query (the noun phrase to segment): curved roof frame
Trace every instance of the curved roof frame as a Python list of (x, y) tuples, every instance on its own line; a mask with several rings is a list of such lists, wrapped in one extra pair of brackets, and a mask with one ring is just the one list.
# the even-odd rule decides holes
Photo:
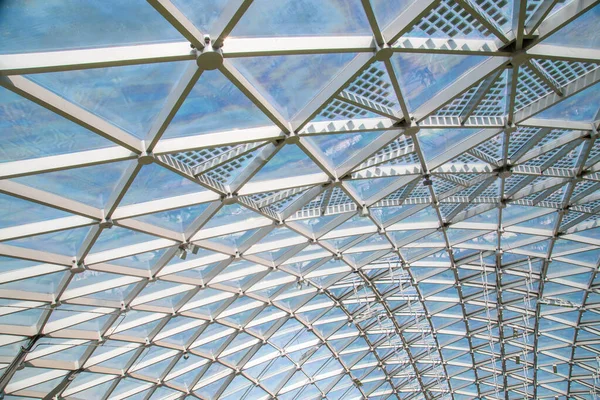
[[(243, 376), (276, 399), (297, 387), (287, 386), (296, 371), (290, 370), (274, 391), (245, 372), (244, 366), (289, 319), (295, 321), (313, 335), (339, 360), (344, 353), (329, 343), (334, 337), (320, 334), (317, 322), (331, 309), (339, 308), (369, 347), (363, 350), (375, 360), (358, 369), (362, 358), (347, 366), (319, 395), (324, 398), (345, 375), (355, 384), (338, 398), (353, 398), (357, 393), (366, 398), (497, 398), (517, 394), (533, 398), (563, 395), (586, 399), (582, 386), (595, 390), (595, 369), (588, 363), (580, 363), (591, 375), (574, 375), (577, 346), (597, 354), (591, 339), (578, 340), (585, 314), (595, 307), (588, 299), (595, 289), (596, 264), (570, 257), (571, 252), (552, 253), (557, 240), (564, 237), (593, 249), (600, 243), (580, 231), (596, 226), (588, 217), (599, 212), (596, 142), (600, 108), (593, 122), (537, 119), (538, 114), (599, 82), (599, 50), (548, 45), (543, 40), (597, 5), (599, 1), (573, 0), (550, 14), (557, 2), (546, 2), (528, 15), (525, 0), (514, 1), (512, 30), (506, 33), (473, 1), (456, 1), (468, 14), (492, 34), (495, 39), (444, 39), (407, 37), (406, 33), (442, 2), (416, 1), (386, 27), (380, 27), (369, 0), (362, 2), (373, 36), (249, 38), (228, 37), (253, 1), (240, 1), (226, 9), (222, 28), (211, 44), (224, 55), (219, 70), (261, 110), (274, 125), (178, 138), (163, 138), (164, 133), (203, 72), (203, 56), (182, 73), (144, 141), (23, 76), (29, 74), (196, 59), (205, 49), (205, 36), (168, 0), (147, 1), (188, 40), (180, 42), (39, 53), (0, 55), (1, 86), (113, 142), (114, 147), (5, 163), (0, 176), (0, 193), (72, 213), (69, 217), (0, 229), (2, 242), (82, 227), (91, 227), (75, 255), (67, 256), (0, 243), (0, 255), (42, 263), (33, 267), (1, 274), (2, 284), (70, 269), (53, 294), (1, 289), (1, 297), (23, 303), (2, 306), (4, 316), (25, 308), (43, 311), (35, 326), (3, 325), (1, 333), (34, 343), (44, 336), (68, 340), (42, 350), (34, 347), (8, 365), (0, 383), (7, 395), (36, 397), (69, 396), (107, 382), (100, 375), (112, 377), (104, 398), (127, 398), (145, 390), (148, 399), (162, 386), (179, 391), (165, 398), (204, 397), (196, 391), (221, 375), (202, 378), (212, 364), (223, 364), (233, 371), (212, 397), (222, 396), (236, 376)], [(190, 301), (207, 286), (230, 295), (217, 314), (242, 297), (262, 302), (244, 326), (220, 320), (219, 324), (258, 339), (236, 368), (215, 356), (201, 367), (190, 389), (167, 381), (184, 354), (206, 355), (192, 347), (203, 331), (201, 327), (182, 348), (160, 342), (162, 329), (176, 316), (193, 314)], [(289, 120), (229, 61), (241, 57), (328, 53), (358, 54), (307, 105)], [(461, 76), (410, 113), (390, 60), (393, 54), (487, 55), (488, 59)], [(128, 165), (102, 209), (16, 182), (15, 178), (118, 161)], [(458, 306), (475, 379), (458, 388), (447, 366), (460, 367), (444, 356), (440, 332), (433, 318), (444, 313), (429, 311), (433, 303), (446, 301)], [(121, 202), (143, 167), (153, 163), (199, 185), (202, 192), (122, 206)], [(475, 229), (467, 219), (497, 208), (499, 216), (491, 231), (527, 235), (507, 249), (498, 233), (494, 243), (462, 245), (471, 252), (461, 259), (454, 249), (462, 243), (449, 236), (448, 229)], [(103, 360), (91, 345), (75, 362), (40, 360), (47, 355), (91, 341), (138, 343), (124, 370), (95, 366)], [(318, 166), (321, 172), (257, 182), (251, 180), (285, 145), (295, 145)], [(585, 294), (581, 305), (544, 295), (546, 285), (564, 278), (547, 272), (554, 259), (594, 270), (580, 288)], [(380, 63), (390, 76), (399, 109), (386, 108), (347, 89), (373, 63)], [(315, 143), (310, 135), (382, 131), (381, 135), (336, 167)], [(216, 253), (205, 262), (218, 264), (200, 283), (188, 284), (176, 275), (171, 259), (194, 253), (199, 248)], [(136, 217), (210, 202), (183, 233), (139, 221)], [(425, 157), (419, 137), (421, 130), (473, 128), (478, 131), (433, 157)], [(450, 281), (442, 277), (439, 289), (424, 293), (428, 278), (414, 272), (437, 253), (445, 253), (457, 298), (436, 297)], [(546, 336), (571, 347), (564, 394), (538, 371), (556, 374), (556, 364), (548, 364), (547, 354), (558, 348), (540, 346), (540, 338)], [(505, 70), (511, 70), (506, 112), (502, 117), (473, 114)], [(156, 237), (149, 241), (97, 252), (93, 248), (103, 231), (118, 226)], [(518, 226), (532, 216), (502, 220), (507, 204), (540, 207), (539, 216), (558, 210), (551, 230)], [(378, 117), (316, 122), (312, 120), (334, 99), (378, 115)], [(596, 63), (596, 67), (563, 85), (541, 65), (542, 60)], [(172, 360), (156, 382), (137, 372), (151, 348), (173, 349)], [(236, 291), (217, 277), (233, 263), (243, 260), (256, 264), (258, 273)], [(205, 173), (254, 150), (260, 154), (227, 184)], [(259, 218), (206, 228), (207, 223), (224, 207), (234, 203), (253, 211)], [(302, 238), (267, 243), (259, 250), (290, 249), (274, 260), (263, 259), (255, 245), (282, 224)], [(261, 337), (247, 328), (247, 324), (269, 306), (287, 314)], [(111, 260), (166, 249), (148, 272), (112, 264)], [(548, 88), (548, 93), (526, 104), (518, 99), (521, 70)], [(251, 288), (273, 271), (284, 271), (289, 277), (271, 298), (252, 293)], [(507, 326), (524, 333), (522, 364), (532, 369), (531, 379), (506, 363), (517, 356), (518, 341), (505, 335)], [(406, 366), (390, 367), (395, 355), (378, 351), (390, 346), (390, 334), (401, 340), (392, 353), (404, 351), (412, 376), (394, 384)], [(91, 301), (85, 296), (125, 285), (135, 286), (123, 302)], [(179, 154), (227, 146), (231, 149), (196, 166), (185, 164)], [(575, 329), (573, 342), (529, 322), (545, 317)], [(297, 316), (318, 293), (331, 300), (313, 323)], [(115, 274), (101, 285), (73, 286), (72, 280), (85, 270)], [(356, 190), (350, 180), (395, 178), (367, 198)], [(258, 231), (235, 248), (208, 239), (257, 227)], [(109, 316), (98, 335), (68, 328), (97, 316)], [(372, 214), (375, 208), (405, 205), (414, 207), (384, 222)], [(527, 143), (510, 155), (509, 142), (522, 128), (536, 131)], [(321, 216), (336, 217), (318, 232), (310, 232), (299, 221)], [(50, 319), (68, 304), (96, 307), (69, 318)], [(118, 333), (153, 321), (160, 320), (145, 339)], [(380, 371), (384, 378), (373, 388), (354, 371), (365, 368)], [(480, 149), (498, 134), (503, 136), (500, 160)], [(414, 290), (416, 303), (392, 307), (389, 300), (405, 290)], [(436, 219), (415, 226), (405, 220), (432, 206)], [(474, 91), (460, 114), (444, 114), (445, 109), (470, 91)], [(146, 382), (126, 394), (113, 392), (126, 377)], [(534, 311), (521, 307), (520, 300), (502, 293), (525, 293), (537, 300)], [(19, 365), (50, 369), (34, 377), (16, 377)], [(338, 297), (331, 288), (351, 275), (354, 289)], [(328, 240), (350, 236), (347, 229), (356, 230), (361, 237), (335, 249)], [(143, 294), (148, 285), (159, 280), (178, 284), (155, 293)], [(150, 302), (186, 292), (170, 310)], [(84, 371), (97, 372), (99, 379), (76, 386), (76, 375)], [(358, 228), (339, 228), (357, 214), (371, 223)], [(278, 296), (299, 297), (311, 294), (290, 309), (277, 300)], [(63, 379), (45, 394), (33, 389), (39, 382)], [(387, 160), (413, 154), (417, 162), (386, 166)], [(525, 247), (542, 238), (548, 240), (545, 255)], [(572, 166), (556, 168), (555, 164), (577, 149), (576, 160)], [(280, 353), (301, 371), (314, 352), (298, 364), (284, 348)], [(122, 324), (133, 309), (154, 314)], [(300, 274), (288, 265), (305, 260), (315, 263)], [(576, 310), (576, 320), (561, 319), (559, 308)], [(502, 261), (506, 250), (525, 257), (513, 263)], [(402, 277), (398, 286), (382, 293), (380, 285), (395, 283), (394, 273)], [(302, 384), (329, 378), (321, 369)], [(369, 303), (373, 300), (383, 308), (381, 314), (369, 314)], [(439, 242), (418, 241), (432, 232), (439, 232)], [(432, 181), (452, 183), (450, 190), (438, 191)], [(399, 324), (398, 314), (416, 318), (416, 323)], [(396, 240), (392, 233), (415, 231), (408, 239)], [(219, 346), (219, 354), (235, 341), (236, 333)], [(524, 178), (507, 189), (507, 180), (515, 174)], [(360, 245), (372, 235), (382, 238), (381, 243)], [(330, 200), (341, 193), (351, 201), (336, 204)], [(467, 321), (479, 319), (488, 321), (475, 330)], [(324, 283), (316, 277), (338, 274), (336, 280)], [(445, 203), (459, 204), (450, 212), (440, 211)], [(292, 198), (280, 211), (269, 206)], [(560, 200), (551, 197), (558, 187), (565, 187)], [(323, 272), (318, 269), (331, 261), (340, 263)], [(495, 288), (496, 301), (489, 300), (488, 286)], [(583, 179), (592, 182), (587, 189), (577, 190)], [(474, 162), (453, 162), (465, 154)], [(459, 273), (459, 266), (474, 273), (468, 277)], [(407, 197), (421, 185), (423, 195)], [(384, 329), (380, 319), (387, 319), (393, 326)], [(407, 187), (404, 197), (389, 197)], [(537, 166), (526, 163), (546, 155)], [(531, 262), (540, 264), (539, 272), (531, 271)], [(581, 215), (564, 221), (571, 210)], [(488, 283), (488, 269), (498, 271)], [(493, 362), (481, 359), (481, 354), (491, 354)], [(534, 295), (528, 291), (533, 282), (538, 285)], [(496, 311), (495, 321), (490, 320), (490, 307)], [(298, 255), (312, 247), (316, 253)], [(504, 273), (515, 279), (504, 283)], [(321, 206), (308, 206), (320, 198)], [(551, 136), (557, 128), (565, 134)], [(146, 364), (163, 361), (164, 355)], [(366, 305), (352, 309), (352, 302)]]

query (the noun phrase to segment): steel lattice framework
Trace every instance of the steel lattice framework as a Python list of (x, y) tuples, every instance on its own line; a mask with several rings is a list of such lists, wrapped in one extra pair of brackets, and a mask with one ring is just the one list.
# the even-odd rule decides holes
[[(384, 27), (370, 0), (359, 1), (371, 35), (236, 37), (235, 30), (260, 0), (229, 0), (208, 36), (192, 22), (192, 15), (168, 0), (148, 0), (146, 5), (184, 36), (180, 41), (0, 55), (2, 111), (8, 126), (15, 117), (8, 104), (15, 97), (106, 140), (109, 145), (41, 153), (35, 150), (10, 158), (14, 148), (7, 145), (0, 174), (2, 221), (0, 228), (0, 388), (5, 398), (82, 399), (470, 399), (563, 398), (596, 399), (600, 392), (600, 278), (596, 278), (600, 255), (600, 162), (598, 82), (600, 78), (600, 49), (551, 44), (545, 39), (597, 12), (599, 0), (558, 0), (419, 0), (402, 7)], [(185, 65), (164, 96), (142, 136), (85, 103), (82, 96), (46, 84), (45, 75), (170, 64)], [(260, 80), (241, 67), (244, 60), (338, 54), (348, 59), (297, 112), (286, 115)], [(224, 109), (236, 89), (268, 123), (221, 129), (227, 118), (214, 111), (216, 121), (193, 123), (191, 133), (168, 135), (179, 114), (215, 74), (225, 79), (232, 91), (222, 94)], [(453, 57), (479, 60), (443, 81), (444, 67), (410, 70), (413, 82), (403, 79), (402, 60), (449, 60)], [(592, 97), (593, 117), (587, 120), (568, 113), (571, 99), (581, 100)], [(101, 202), (76, 194), (92, 190), (92, 182), (103, 182)], [(418, 86), (431, 91), (416, 107), (410, 105)], [(26, 136), (20, 145), (27, 150), (40, 147)], [(293, 148), (303, 161), (287, 166)], [(564, 117), (542, 117), (558, 107)], [(202, 131), (202, 123), (218, 127)], [(290, 73), (285, 79), (303, 79)]]

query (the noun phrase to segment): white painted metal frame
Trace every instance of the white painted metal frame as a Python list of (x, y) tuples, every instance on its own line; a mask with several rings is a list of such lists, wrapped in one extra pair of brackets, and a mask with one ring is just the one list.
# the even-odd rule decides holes
[[(0, 242), (88, 226), (92, 228), (75, 254), (67, 256), (0, 243), (0, 255), (39, 263), (30, 267), (0, 274), (2, 284), (69, 270), (53, 295), (0, 287), (2, 317), (24, 310), (40, 310), (42, 316), (34, 326), (0, 324), (0, 339), (6, 343), (29, 340), (25, 355), (6, 363), (3, 392), (17, 397), (66, 398), (111, 381), (102, 398), (126, 398), (142, 392), (147, 400), (161, 387), (174, 390), (167, 398), (206, 397), (198, 390), (224, 377), (212, 399), (223, 395), (232, 381), (241, 376), (274, 399), (300, 388), (293, 398), (300, 399), (307, 387), (333, 377), (329, 384), (318, 386), (318, 398), (425, 398), (587, 398), (580, 387), (591, 388), (592, 374), (598, 374), (576, 348), (598, 354), (587, 334), (600, 334), (595, 323), (583, 321), (585, 313), (594, 313), (597, 263), (577, 259), (572, 251), (552, 252), (565, 239), (580, 244), (579, 251), (598, 249), (600, 243), (584, 231), (598, 226), (598, 182), (597, 123), (543, 120), (535, 116), (600, 81), (599, 67), (561, 86), (535, 60), (600, 63), (600, 52), (544, 44), (542, 40), (599, 3), (591, 0), (573, 0), (552, 15), (556, 1), (546, 1), (527, 20), (524, 1), (515, 0), (511, 32), (503, 32), (474, 1), (457, 1), (494, 39), (420, 39), (406, 34), (443, 1), (416, 1), (385, 27), (380, 26), (370, 0), (361, 0), (373, 36), (250, 38), (228, 38), (253, 1), (233, 1), (219, 21), (219, 34), (213, 42), (226, 59), (219, 70), (265, 114), (274, 125), (163, 140), (162, 135), (203, 72), (195, 63), (182, 75), (143, 141), (27, 79), (26, 74), (194, 59), (204, 47), (203, 35), (170, 0), (147, 1), (190, 42), (181, 42), (0, 56), (0, 85), (113, 142), (115, 147), (5, 163), (0, 174), (0, 193), (72, 213), (70, 217), (0, 229)], [(243, 57), (352, 52), (355, 58), (289, 121), (228, 60)], [(396, 53), (484, 55), (490, 58), (456, 79), (411, 114), (388, 56)], [(126, 160), (129, 166), (102, 209), (15, 182), (13, 178)], [(143, 166), (154, 162), (199, 185), (197, 193), (128, 205), (120, 203)], [(317, 173), (257, 182), (250, 181), (282, 147), (295, 143), (322, 171)], [(382, 63), (391, 80), (399, 111), (383, 107), (346, 89), (372, 63)], [(312, 136), (379, 131), (379, 136), (339, 165), (334, 165), (312, 140)], [(206, 203), (208, 207), (183, 234), (141, 221), (135, 217)], [(507, 68), (512, 71), (505, 115), (484, 118), (475, 113), (496, 80)], [(426, 157), (421, 141), (424, 130), (471, 128), (474, 133), (433, 157)], [(153, 235), (154, 240), (104, 251), (93, 251), (100, 235), (115, 226)], [(375, 114), (379, 117), (314, 123), (313, 118), (335, 98)], [(519, 109), (515, 108), (521, 66), (530, 68), (550, 92)], [(292, 320), (301, 328), (281, 351), (260, 358), (269, 365), (257, 379), (247, 369), (259, 363), (254, 357), (268, 343), (276, 348), (278, 330)], [(206, 173), (254, 150), (261, 153), (227, 185), (209, 178)], [(257, 218), (206, 228), (207, 222), (226, 205), (238, 204), (259, 214)], [(230, 150), (193, 168), (176, 160), (172, 154), (231, 145)], [(149, 272), (118, 265), (119, 259), (161, 249), (167, 249)], [(322, 346), (334, 357), (300, 382), (292, 379)], [(293, 365), (274, 390), (264, 383), (265, 373), (280, 356)], [(582, 271), (593, 271), (583, 285), (551, 270), (552, 262), (565, 262)], [(367, 197), (359, 193), (352, 183), (384, 177), (394, 180)], [(135, 287), (124, 301), (94, 299), (91, 294), (128, 285)], [(99, 284), (76, 287), (70, 283), (83, 271), (113, 274)], [(258, 230), (236, 248), (210, 239), (250, 229)], [(461, 114), (448, 117), (437, 112), (478, 87)], [(88, 346), (77, 361), (50, 361), (46, 356), (79, 346)], [(213, 263), (217, 265), (200, 280), (186, 279), (177, 273)], [(548, 321), (575, 329), (572, 341), (540, 325)], [(581, 305), (555, 300), (557, 284), (565, 294), (584, 293)], [(333, 219), (315, 232), (308, 229), (303, 220), (328, 215)], [(285, 228), (296, 233), (295, 238), (262, 242), (269, 233)], [(556, 213), (550, 228), (524, 226), (526, 221)], [(103, 366), (102, 362), (126, 353), (134, 354), (123, 368)], [(109, 316), (97, 332), (76, 329), (77, 324)], [(183, 258), (200, 248), (214, 254), (199, 260), (168, 263), (177, 257)], [(232, 342), (249, 351), (237, 363), (226, 359)], [(159, 378), (151, 378), (141, 370), (170, 358)], [(31, 379), (14, 372), (21, 366), (49, 369)], [(189, 329), (196, 330), (180, 347), (166, 339)], [(114, 392), (120, 382), (134, 378), (141, 384), (125, 393)], [(509, 207), (527, 206), (531, 213), (504, 220)], [(521, 147), (508, 151), (511, 141), (528, 130), (534, 131)], [(59, 313), (70, 305), (94, 307), (66, 318)], [(224, 303), (209, 317), (196, 309), (222, 299)], [(200, 345), (227, 336), (211, 357)], [(223, 318), (242, 310), (251, 314), (242, 325)], [(145, 339), (127, 331), (157, 321)], [(278, 290), (266, 296), (270, 272), (278, 272)], [(190, 354), (201, 360), (185, 371), (175, 367)], [(187, 388), (174, 379), (192, 370), (198, 373)], [(231, 274), (226, 267), (243, 259), (253, 266)], [(237, 290), (223, 282), (246, 276), (253, 276)], [(221, 299), (196, 297), (205, 289), (219, 289)], [(35, 385), (55, 379), (60, 383), (44, 394)], [(166, 329), (170, 321), (182, 316), (190, 319), (185, 326)], [(97, 373), (96, 378), (81, 384), (75, 377), (84, 371)], [(158, 300), (184, 294), (172, 307), (157, 304)], [(153, 282), (170, 282), (169, 289), (146, 292)], [(573, 349), (569, 358), (557, 355), (558, 342)], [(500, 157), (496, 157), (487, 145), (500, 136)], [(498, 215), (492, 223), (472, 220), (496, 210)], [(206, 375), (212, 364), (227, 367), (227, 373)], [(564, 308), (578, 312), (574, 322), (560, 317)], [(392, 217), (384, 220), (377, 211), (399, 206)], [(522, 268), (531, 259), (541, 267), (534, 274)], [(348, 228), (344, 223), (360, 215), (366, 223)], [(347, 376), (352, 384), (338, 393), (332, 390)], [(531, 317), (521, 298), (537, 300)], [(277, 320), (260, 335), (252, 326)], [(223, 330), (202, 335), (217, 319)], [(270, 307), (278, 312), (258, 321), (261, 311)], [(115, 348), (100, 355), (95, 349), (111, 342)], [(238, 299), (249, 300), (240, 310), (228, 308)], [(287, 248), (274, 260), (263, 253)], [(326, 336), (320, 328), (327, 323), (337, 325)], [(554, 166), (574, 153), (570, 166)], [(389, 164), (403, 157), (412, 157), (413, 163)], [(36, 345), (44, 339), (64, 341), (54, 345)], [(306, 332), (314, 341), (293, 343)], [(305, 349), (305, 358), (298, 361), (292, 351)], [(297, 261), (309, 265), (301, 273), (292, 265)], [(508, 328), (520, 333), (525, 341), (507, 335)], [(292, 200), (280, 210), (272, 207), (287, 198)], [(247, 335), (247, 344), (234, 342), (238, 335)], [(424, 210), (432, 210), (428, 220), (419, 221)], [(568, 372), (553, 372), (563, 362)], [(591, 372), (589, 376), (576, 372), (574, 366)], [(531, 294), (529, 289), (532, 279), (539, 285)], [(342, 328), (348, 324), (357, 330), (350, 334)], [(551, 135), (556, 129), (566, 131), (557, 138)], [(496, 293), (496, 301), (489, 300), (489, 289)], [(152, 349), (165, 352), (147, 358)], [(496, 371), (495, 356), (500, 359), (501, 371)], [(566, 392), (555, 383), (567, 381)], [(368, 303), (380, 305), (376, 313)], [(350, 238), (341, 246), (336, 239)], [(405, 361), (394, 359), (401, 352)]]

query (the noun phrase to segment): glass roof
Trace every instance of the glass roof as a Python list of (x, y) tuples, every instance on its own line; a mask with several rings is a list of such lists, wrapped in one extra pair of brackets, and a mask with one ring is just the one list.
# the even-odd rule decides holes
[(0, 394), (3, 399), (226, 400), (383, 399), (597, 399), (600, 394), (600, 207), (600, 1), (588, 0), (151, 0), (145, 1), (9, 0), (0, 2)]

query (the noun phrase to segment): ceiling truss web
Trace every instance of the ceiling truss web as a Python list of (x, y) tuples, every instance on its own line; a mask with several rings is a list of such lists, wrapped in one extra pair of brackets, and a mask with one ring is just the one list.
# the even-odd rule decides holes
[[(7, 96), (15, 94), (105, 139), (109, 146), (5, 161), (0, 170), (0, 191), (5, 205), (18, 201), (51, 211), (51, 217), (17, 222), (6, 211), (0, 234), (0, 350), (0, 386), (6, 398), (198, 399), (463, 399), (562, 398), (595, 399), (600, 393), (600, 363), (598, 303), (600, 144), (597, 140), (600, 106), (596, 98), (591, 119), (543, 117), (545, 111), (579, 98), (600, 81), (600, 50), (550, 44), (544, 40), (599, 5), (597, 0), (552, 1), (418, 0), (383, 25), (370, 0), (360, 1), (370, 35), (236, 38), (235, 31), (258, 0), (231, 1), (219, 19), (216, 33), (208, 37), (170, 0), (147, 0), (184, 38), (177, 42), (0, 55), (0, 84)], [(188, 61), (141, 136), (39, 82), (35, 76), (62, 72)], [(320, 89), (290, 116), (238, 62), (260, 57), (338, 55), (352, 55)], [(168, 134), (200, 83), (215, 70), (264, 118), (263, 124), (182, 136)], [(113, 165), (121, 166), (98, 204), (41, 183), (49, 174), (93, 169), (114, 176)], [(455, 74), (442, 85), (428, 67), (417, 70), (407, 81), (402, 57), (437, 59), (476, 56), (481, 61)], [(148, 171), (164, 180), (183, 182), (196, 190), (183, 192), (166, 184), (151, 196)], [(432, 92), (421, 99), (412, 95), (416, 81)], [(285, 167), (295, 157), (303, 160), (302, 168)]]

